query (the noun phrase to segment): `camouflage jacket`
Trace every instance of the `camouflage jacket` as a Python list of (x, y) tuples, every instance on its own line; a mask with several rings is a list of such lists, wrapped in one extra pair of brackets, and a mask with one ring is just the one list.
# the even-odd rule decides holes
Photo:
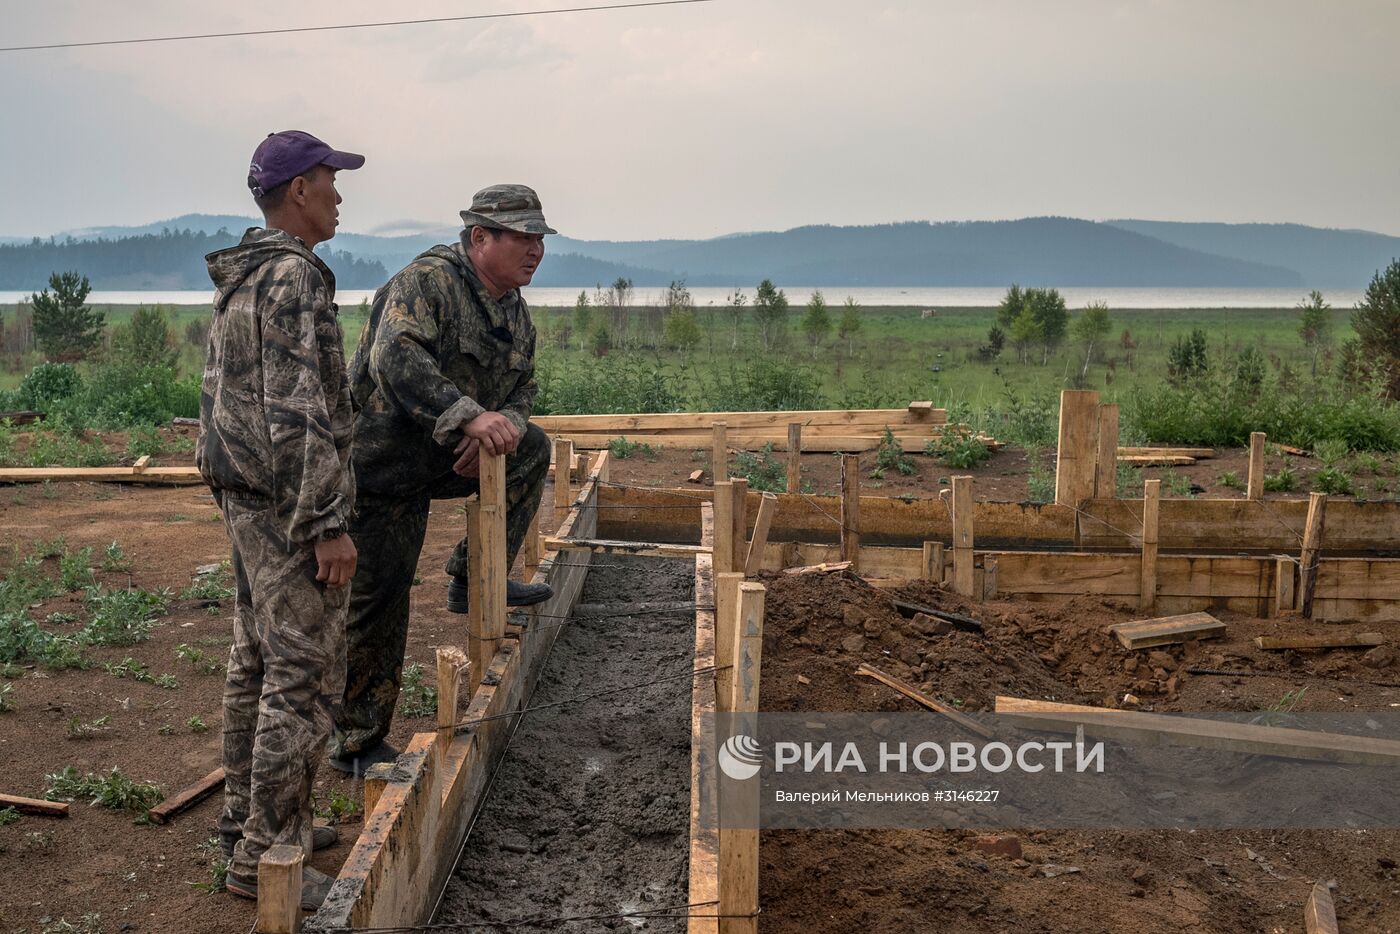
[(251, 228), (238, 245), (205, 257), (216, 289), (207, 360), (202, 383), (200, 429), (196, 461), (203, 477), (216, 494), (223, 492), (269, 500), (291, 543), (307, 543), (328, 529), (347, 526), (356, 493), (349, 463), (353, 418), (331, 270), (299, 240), (282, 231)]
[(460, 244), (434, 246), (411, 262), (378, 291), (351, 366), (351, 387), (357, 411), (353, 460), (359, 489), (382, 495), (415, 495), (450, 472), (462, 424), (487, 411), (499, 412), (524, 432), (538, 389), (534, 374), (536, 334), (527, 305), (516, 289), (498, 301), (488, 296)]

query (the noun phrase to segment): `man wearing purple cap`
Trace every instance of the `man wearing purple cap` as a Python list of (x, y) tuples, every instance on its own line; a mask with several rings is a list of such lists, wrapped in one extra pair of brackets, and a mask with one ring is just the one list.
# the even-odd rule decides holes
[[(224, 693), (223, 748), (225, 803), (218, 827), (229, 862), (226, 888), (235, 895), (256, 898), (258, 860), (274, 844), (300, 845), (307, 853), (336, 842), (333, 827), (312, 827), (311, 790), (343, 690), (348, 586), (356, 568), (356, 549), (346, 533), (356, 494), (349, 460), (353, 421), (332, 272), (312, 250), (333, 237), (338, 221), (336, 170), (360, 168), (365, 157), (336, 150), (302, 130), (269, 134), (253, 154), (247, 182), (266, 224), (248, 230), (238, 245), (206, 257), (216, 290), (207, 361), (203, 378), (197, 464), (222, 511), (230, 541), (237, 592), (233, 638)], [(314, 910), (324, 898), (333, 880), (309, 867), (304, 870), (302, 908)]]

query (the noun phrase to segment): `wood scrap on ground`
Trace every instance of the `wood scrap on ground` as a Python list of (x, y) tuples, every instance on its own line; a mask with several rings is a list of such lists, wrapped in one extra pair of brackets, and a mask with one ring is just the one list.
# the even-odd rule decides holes
[(783, 574), (788, 575), (800, 575), (820, 573), (834, 573), (849, 570), (851, 566), (851, 561), (842, 561), (817, 564), (784, 569)]
[(1383, 634), (1376, 632), (1357, 633), (1313, 636), (1301, 635), (1274, 637), (1259, 636), (1254, 639), (1256, 647), (1267, 650), (1338, 648), (1353, 647), (1369, 648), (1384, 644), (1385, 640)]
[(210, 795), (224, 786), (225, 772), (221, 766), (205, 776), (195, 783), (150, 809), (149, 817), (152, 822), (159, 824), (165, 824), (172, 818)]
[(877, 680), (930, 710), (945, 716), (963, 728), (987, 739), (995, 738), (992, 730), (957, 710), (925, 694), (898, 678), (863, 662), (856, 670), (857, 674)]
[(1214, 638), (1224, 636), (1226, 625), (1207, 612), (1192, 613), (1116, 624), (1108, 627), (1108, 631), (1117, 637), (1124, 647), (1131, 650), (1181, 643), (1194, 639)]
[(974, 618), (960, 614), (944, 611), (918, 604), (900, 600), (893, 600), (893, 605), (898, 613), (908, 619), (915, 619), (920, 613), (937, 619), (946, 621), (959, 630), (981, 634), (985, 632), (985, 628), (982, 622)]
[(54, 802), (14, 795), (0, 794), (0, 809), (7, 808), (14, 808), (17, 812), (55, 817), (67, 817), (69, 813), (69, 804), (65, 802)]
[(1307, 934), (1339, 934), (1334, 902), (1327, 882), (1320, 881), (1314, 884), (1304, 909), (1304, 921)]

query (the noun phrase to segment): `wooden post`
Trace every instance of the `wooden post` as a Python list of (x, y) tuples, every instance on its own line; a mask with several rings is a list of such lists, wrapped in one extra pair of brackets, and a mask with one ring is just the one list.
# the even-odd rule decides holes
[(998, 563), (996, 559), (991, 557), (984, 557), (982, 600), (993, 600), (997, 594), (997, 573)]
[[(739, 599), (740, 587), (744, 582), (744, 574), (737, 572), (719, 572), (714, 575), (715, 625), (715, 643), (716, 659), (732, 658), (739, 631)], [(715, 674), (717, 706), (718, 713), (731, 713), (734, 672), (733, 667), (721, 667)], [(726, 663), (716, 661), (719, 666)]]
[[(757, 825), (761, 784), (755, 780), (740, 782), (730, 780), (720, 800), (729, 806), (730, 822), (741, 826), (727, 826), (721, 817), (719, 869), (719, 934), (757, 934), (759, 850), (759, 831)], [(742, 583), (739, 593), (739, 635), (732, 654), (733, 676), (731, 712), (742, 717), (735, 729), (742, 725), (748, 735), (755, 735), (759, 696), (765, 588), (757, 583)]]
[(1117, 452), (1120, 434), (1119, 430), (1120, 408), (1118, 404), (1101, 404), (1098, 409), (1098, 431), (1094, 497), (1100, 499), (1109, 499), (1116, 498), (1117, 486)]
[(714, 523), (713, 571), (716, 574), (735, 570), (734, 536), (734, 500), (731, 481), (726, 480), (715, 481), (713, 495)]
[(952, 477), (952, 502), (954, 590), (965, 597), (973, 597), (975, 584), (973, 510), (972, 485), (974, 479), (970, 476)]
[(363, 805), (363, 815), (366, 822), (373, 813), (389, 779), (393, 773), (395, 766), (395, 762), (379, 762), (368, 767), (364, 772), (363, 781), (364, 800)]
[(802, 423), (789, 423), (787, 430), (788, 444), (788, 457), (786, 483), (786, 491), (791, 494), (801, 493), (801, 485)]
[(748, 545), (747, 522), (747, 503), (748, 481), (743, 478), (734, 478), (730, 481), (734, 504), (733, 509), (734, 526), (733, 530), (732, 565), (721, 570), (742, 572), (745, 568)]
[(766, 547), (772, 519), (777, 507), (778, 501), (776, 495), (766, 492), (761, 497), (752, 537), (748, 545), (747, 558), (745, 562), (744, 573), (748, 576), (755, 576), (762, 569), (763, 553)]
[(1261, 500), (1264, 494), (1265, 452), (1266, 432), (1251, 432), (1250, 441), (1247, 486), (1247, 499), (1252, 500)]
[(840, 539), (842, 560), (851, 562), (851, 568), (859, 572), (860, 530), (859, 506), (860, 492), (859, 457), (853, 453), (841, 456), (840, 493), (840, 514), (841, 522)]
[[(471, 581), (471, 604), (480, 607), (480, 615), (471, 614), (471, 621), (477, 628), (471, 635), (471, 681), (474, 690), (489, 667), (504, 634), (507, 613), (506, 588), (508, 573), (506, 549), (506, 503), (505, 456), (492, 455), (483, 451), (480, 460), (480, 485), (477, 535), (470, 548), (471, 553), (480, 553), (480, 578)], [(560, 472), (556, 464), (556, 482)]]
[(436, 745), (440, 758), (444, 760), (454, 735), (457, 716), (459, 687), (463, 670), (469, 666), (468, 658), (460, 648), (453, 646), (443, 646), (436, 649), (437, 699), (437, 715), (438, 735)]
[(1151, 611), (1155, 603), (1157, 584), (1157, 562), (1159, 538), (1159, 526), (1160, 480), (1155, 479), (1145, 481), (1143, 499), (1142, 559), (1140, 575), (1139, 611)]
[(922, 578), (937, 583), (944, 582), (944, 547), (942, 542), (930, 541), (924, 541), (922, 547)]
[(1273, 615), (1277, 617), (1292, 613), (1295, 608), (1295, 565), (1291, 558), (1276, 558), (1275, 571), (1275, 594)]
[(526, 581), (531, 580), (539, 568), (542, 558), (543, 551), (539, 529), (539, 513), (537, 509), (533, 516), (522, 544), (522, 555), (524, 576)]
[[(482, 657), (481, 638), (485, 628), (481, 592), (483, 577), (483, 551), (480, 538), (481, 519), (480, 498), (480, 494), (475, 498), (470, 498), (463, 504), (469, 541), (468, 556), (469, 601), (467, 617), (468, 651), (470, 660), (478, 660)], [(467, 697), (469, 702), (474, 695), (486, 669), (486, 665), (474, 664), (469, 667)], [(487, 665), (491, 656), (487, 655)]]
[(1303, 538), (1300, 565), (1300, 575), (1298, 591), (1298, 609), (1304, 618), (1312, 618), (1314, 597), (1316, 585), (1318, 564), (1324, 529), (1327, 497), (1325, 493), (1314, 492), (1309, 494), (1309, 504)]
[(556, 437), (554, 444), (554, 498), (556, 527), (563, 522), (573, 502), (571, 475), (574, 461), (572, 440)]
[(301, 928), (301, 895), (304, 852), (300, 846), (278, 844), (267, 849), (260, 858), (258, 866), (258, 889), (256, 930), (261, 934), (296, 934)]
[(718, 483), (728, 480), (727, 422), (719, 421), (712, 424), (712, 451), (711, 464), (713, 483)]
[(1063, 390), (1061, 394), (1057, 451), (1056, 492), (1056, 504), (1076, 507), (1094, 495), (1097, 427), (1099, 404), (1098, 392), (1091, 390)]

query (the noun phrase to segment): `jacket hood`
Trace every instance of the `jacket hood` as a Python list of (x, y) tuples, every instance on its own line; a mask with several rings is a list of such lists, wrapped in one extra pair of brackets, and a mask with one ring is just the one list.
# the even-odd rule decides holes
[(222, 308), (230, 295), (266, 262), (291, 254), (304, 258), (320, 269), (329, 284), (334, 282), (333, 274), (323, 261), (299, 239), (281, 230), (252, 227), (247, 230), (239, 244), (209, 254), (205, 257), (210, 277), (216, 289), (214, 305)]

